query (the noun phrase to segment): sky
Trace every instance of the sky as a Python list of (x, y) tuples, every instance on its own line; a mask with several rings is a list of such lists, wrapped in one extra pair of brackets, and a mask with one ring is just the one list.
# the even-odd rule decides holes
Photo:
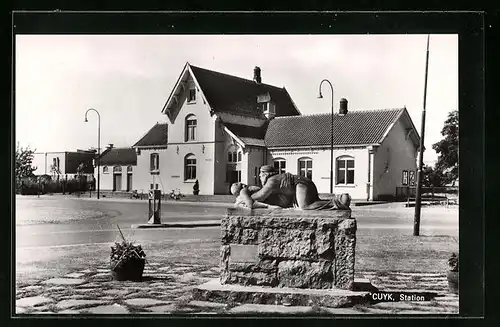
[[(245, 78), (252, 79), (255, 65), (261, 68), (262, 82), (286, 88), (302, 114), (328, 113), (331, 109), (330, 90), (323, 86), (323, 99), (317, 99), (320, 80), (327, 79), (333, 84), (335, 111), (341, 97), (348, 100), (349, 111), (406, 107), (419, 134), (423, 105), (427, 35), (399, 35), (16, 35), (15, 54), (15, 98), (16, 140), (23, 147), (28, 146), (38, 152), (67, 151), (97, 147), (97, 114), (89, 111), (88, 122), (83, 122), (87, 108), (97, 108), (101, 117), (101, 149), (110, 142), (119, 147), (132, 146), (157, 122), (166, 122), (167, 118), (161, 111), (186, 62), (204, 68)], [(458, 35), (430, 35), (424, 162), (431, 164), (438, 158), (431, 146), (442, 138), (440, 132), (449, 112), (458, 109)]]

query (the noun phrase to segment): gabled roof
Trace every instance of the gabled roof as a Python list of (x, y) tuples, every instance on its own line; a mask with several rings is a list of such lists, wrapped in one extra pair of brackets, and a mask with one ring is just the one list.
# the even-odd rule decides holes
[(135, 149), (131, 148), (108, 148), (102, 153), (100, 157), (99, 162), (101, 166), (108, 165), (137, 165), (137, 155)]
[(168, 141), (167, 128), (167, 123), (156, 123), (140, 140), (132, 146), (135, 147), (166, 146)]
[[(399, 109), (391, 109), (360, 111), (350, 111), (345, 115), (333, 114), (333, 144), (337, 146), (380, 144), (384, 139), (390, 129), (393, 125), (403, 114), (408, 115), (405, 108)], [(315, 115), (310, 115), (291, 117), (281, 117), (271, 120), (267, 129), (265, 137), (265, 143), (267, 147), (319, 146), (331, 144), (331, 114), (319, 114)], [(416, 145), (418, 148), (418, 134), (414, 130), (416, 137), (411, 140), (417, 140)]]
[(224, 112), (255, 117), (264, 118), (263, 113), (257, 110), (257, 96), (268, 93), (273, 101), (276, 105), (276, 116), (283, 116), (300, 115), (299, 111), (285, 88), (281, 88), (263, 83), (256, 83), (255, 81), (234, 76), (194, 66), (187, 63), (183, 70), (162, 111), (172, 117), (170, 110), (173, 103), (177, 102), (177, 98), (182, 91), (184, 83), (188, 76), (188, 72), (191, 74), (195, 82), (201, 90), (202, 97), (205, 98), (209, 106), (213, 112)]
[(243, 125), (227, 123), (223, 123), (224, 126), (241, 141), (243, 146), (247, 145), (265, 147), (264, 137), (266, 133), (267, 123), (260, 127), (258, 127)]

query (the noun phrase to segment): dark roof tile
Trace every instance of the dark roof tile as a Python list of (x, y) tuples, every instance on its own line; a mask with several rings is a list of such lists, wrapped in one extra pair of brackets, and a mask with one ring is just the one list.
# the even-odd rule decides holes
[(152, 146), (167, 145), (168, 138), (167, 133), (167, 123), (156, 123), (136, 144), (135, 142), (134, 146)]
[[(317, 115), (309, 115), (289, 117), (281, 117), (271, 120), (265, 136), (266, 147), (314, 146), (323, 145), (327, 145), (331, 144), (331, 114), (319, 114)], [(336, 114), (333, 115), (333, 141), (334, 145), (351, 145), (372, 144), (381, 142), (384, 134), (392, 123), (396, 120), (405, 109), (384, 109), (382, 110), (356, 111), (349, 112), (343, 116)]]
[(100, 158), (100, 166), (107, 165), (137, 165), (137, 155), (135, 149), (131, 148), (113, 148), (105, 150), (101, 155)]
[(266, 133), (266, 129), (268, 124), (266, 120), (266, 122), (263, 126), (259, 127), (250, 126), (237, 124), (225, 123), (224, 124), (232, 133), (238, 137), (241, 141), (247, 145), (260, 146), (264, 147), (265, 145), (264, 138)]
[(257, 110), (257, 96), (262, 94), (269, 93), (272, 101), (276, 103), (276, 116), (300, 115), (286, 89), (262, 83), (259, 84), (254, 81), (190, 65), (192, 71), (209, 103), (215, 111), (243, 114), (256, 117), (263, 117), (263, 114)]

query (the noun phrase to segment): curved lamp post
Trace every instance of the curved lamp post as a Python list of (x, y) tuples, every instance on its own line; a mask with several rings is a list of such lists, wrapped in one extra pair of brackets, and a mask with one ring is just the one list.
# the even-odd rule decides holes
[(319, 89), (319, 93), (318, 98), (323, 98), (322, 91), (321, 93), (321, 88), (324, 82), (328, 83), (330, 87), (332, 96), (331, 97), (332, 102), (331, 105), (331, 124), (330, 128), (331, 128), (330, 134), (331, 138), (331, 159), (330, 180), (330, 194), (333, 194), (333, 123), (334, 107), (333, 103), (334, 99), (334, 92), (333, 87), (330, 81), (326, 79), (325, 79), (320, 82)]
[(99, 160), (100, 154), (100, 115), (98, 111), (96, 109), (90, 108), (85, 113), (85, 122), (88, 122), (87, 115), (89, 111), (94, 111), (97, 113), (98, 119), (98, 153), (96, 161), (97, 161), (97, 197), (99, 200), (100, 196), (100, 164)]

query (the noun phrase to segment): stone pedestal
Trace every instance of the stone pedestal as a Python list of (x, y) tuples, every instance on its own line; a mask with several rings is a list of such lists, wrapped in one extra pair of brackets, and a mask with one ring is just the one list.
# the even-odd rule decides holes
[(230, 208), (226, 217), (221, 220), (221, 270), (220, 283), (247, 286), (266, 286), (286, 288), (313, 289), (331, 289), (354, 290), (354, 272), (356, 233), (356, 220), (351, 218), (351, 210), (313, 211)]

